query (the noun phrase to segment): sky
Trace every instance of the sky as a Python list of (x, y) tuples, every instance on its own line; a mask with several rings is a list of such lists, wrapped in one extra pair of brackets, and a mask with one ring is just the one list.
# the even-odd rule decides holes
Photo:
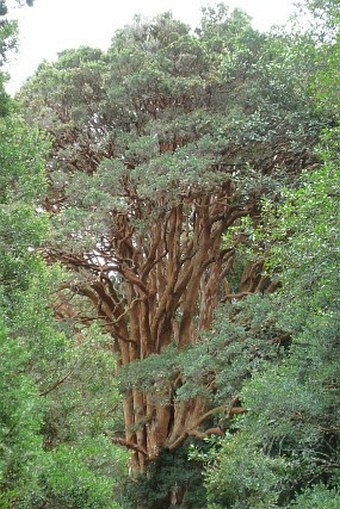
[[(8, 93), (14, 94), (25, 80), (32, 74), (43, 60), (55, 60), (59, 51), (85, 45), (107, 49), (115, 30), (131, 22), (135, 14), (151, 17), (162, 12), (171, 10), (175, 17), (188, 23), (194, 27), (199, 23), (201, 7), (216, 4), (216, 0), (122, 0), (118, 1), (114, 0), (35, 0), (33, 8), (25, 7), (11, 9), (11, 17), (18, 20), (20, 33), (18, 53), (11, 56), (7, 70), (12, 77), (7, 86)], [(225, 4), (232, 8), (239, 7), (246, 11), (253, 19), (254, 26), (261, 30), (267, 30), (274, 24), (283, 24), (292, 12), (294, 0), (226, 0)], [(16, 2), (9, 0), (8, 4)]]

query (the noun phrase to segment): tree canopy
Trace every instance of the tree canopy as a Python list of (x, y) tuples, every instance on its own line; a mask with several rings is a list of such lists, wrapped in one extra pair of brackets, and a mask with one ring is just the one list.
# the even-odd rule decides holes
[[(338, 133), (337, 57), (339, 52), (337, 0), (310, 1), (303, 4), (312, 13), (309, 30), (257, 32), (245, 12), (220, 5), (204, 9), (200, 26), (194, 31), (167, 12), (151, 21), (136, 17), (133, 24), (115, 32), (108, 52), (86, 47), (63, 51), (55, 63), (43, 62), (21, 91), (16, 104), (3, 93), (0, 100), (0, 347), (5, 362), (0, 378), (0, 395), (6, 403), (0, 415), (0, 507), (23, 509), (164, 509), (168, 507), (215, 509), (335, 507), (338, 502), (338, 309), (338, 261), (337, 255), (339, 179), (337, 171)], [(4, 22), (3, 43), (3, 57), (15, 39), (14, 26)], [(5, 2), (1, 2), (1, 15), (6, 15)]]

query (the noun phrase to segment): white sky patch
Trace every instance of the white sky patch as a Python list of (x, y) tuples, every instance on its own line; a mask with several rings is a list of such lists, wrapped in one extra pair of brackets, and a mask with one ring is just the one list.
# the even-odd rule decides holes
[[(202, 7), (216, 4), (216, 0), (125, 0), (118, 2), (114, 0), (35, 0), (34, 6), (30, 8), (13, 9), (12, 17), (18, 19), (20, 39), (18, 54), (12, 55), (7, 70), (12, 78), (6, 87), (9, 93), (14, 94), (22, 84), (36, 69), (43, 60), (55, 60), (59, 51), (85, 45), (107, 49), (115, 30), (131, 22), (134, 15), (139, 14), (148, 17), (171, 10), (176, 18), (183, 20), (192, 26), (196, 26), (200, 19)], [(285, 22), (293, 11), (294, 0), (229, 0), (224, 3), (232, 8), (239, 7), (246, 11), (253, 19), (254, 26), (261, 30), (267, 30), (274, 24), (281, 24)]]

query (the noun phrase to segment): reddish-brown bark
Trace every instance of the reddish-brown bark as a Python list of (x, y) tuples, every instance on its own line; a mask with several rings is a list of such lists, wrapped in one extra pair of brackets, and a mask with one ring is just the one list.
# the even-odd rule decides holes
[[(98, 318), (112, 337), (114, 352), (118, 355), (119, 366), (123, 367), (154, 354), (160, 354), (171, 343), (175, 343), (179, 351), (185, 350), (188, 345), (197, 342), (200, 331), (209, 329), (217, 306), (223, 300), (241, 298), (258, 289), (261, 284), (260, 272), (262, 261), (246, 268), (241, 281), (240, 292), (236, 294), (226, 293), (228, 275), (232, 269), (235, 252), (234, 247), (224, 246), (223, 235), (228, 227), (233, 225), (238, 218), (251, 214), (253, 209), (251, 203), (242, 207), (231, 206), (231, 187), (225, 186), (224, 191), (192, 197), (188, 196), (149, 225), (147, 234), (141, 234), (131, 223), (129, 215), (121, 212), (113, 213), (112, 233), (109, 240), (110, 252), (106, 249), (99, 264), (91, 258), (53, 249), (48, 250), (49, 257), (60, 261), (80, 274), (77, 283), (68, 285), (70, 290), (87, 299), (92, 308), (93, 318)], [(125, 394), (123, 404), (126, 437), (113, 439), (133, 452), (132, 465), (134, 471), (145, 471), (148, 462), (156, 459), (164, 448), (175, 451), (190, 434), (197, 437), (219, 432), (217, 428), (204, 428), (215, 413), (223, 411), (227, 417), (244, 410), (232, 402), (232, 408), (211, 408), (208, 400), (199, 398), (178, 402), (171, 400), (161, 403), (151, 393), (134, 388)], [(67, 306), (65, 299), (59, 301), (59, 314), (70, 318), (72, 305)], [(181, 382), (180, 375), (174, 380), (168, 379), (169, 391), (173, 393)], [(82, 316), (81, 320), (86, 324), (86, 317)]]

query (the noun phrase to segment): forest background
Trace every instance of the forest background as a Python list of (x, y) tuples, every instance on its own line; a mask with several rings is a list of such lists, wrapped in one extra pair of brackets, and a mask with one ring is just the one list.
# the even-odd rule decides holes
[[(0, 345), (2, 365), (0, 376), (0, 509), (61, 509), (272, 508), (335, 509), (339, 504), (339, 283), (338, 226), (339, 174), (337, 164), (339, 144), (339, 0), (305, 0), (290, 27), (263, 34), (254, 29), (247, 14), (220, 4), (203, 12), (200, 27), (194, 32), (167, 13), (148, 22), (137, 17), (132, 25), (115, 32), (108, 52), (85, 47), (63, 52), (56, 63), (44, 62), (13, 101), (4, 91), (5, 73), (1, 73), (0, 118)], [(16, 43), (16, 25), (8, 19), (4, 0), (0, 4), (0, 64)]]

